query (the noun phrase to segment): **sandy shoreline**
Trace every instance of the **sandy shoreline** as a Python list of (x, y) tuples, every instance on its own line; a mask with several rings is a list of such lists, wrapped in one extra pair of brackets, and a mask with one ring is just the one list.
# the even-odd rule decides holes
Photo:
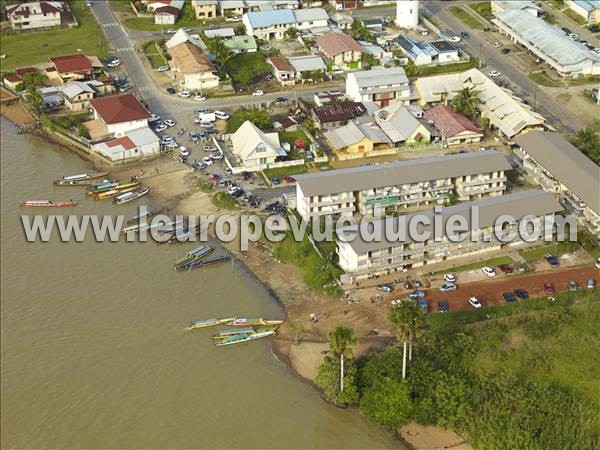
[[(395, 341), (392, 328), (386, 318), (387, 305), (383, 302), (371, 302), (366, 298), (359, 304), (349, 304), (341, 299), (331, 298), (312, 290), (305, 284), (297, 267), (277, 260), (273, 255), (271, 247), (263, 242), (252, 243), (247, 252), (241, 252), (237, 240), (230, 243), (220, 243), (239, 263), (244, 269), (267, 289), (272, 297), (283, 309), (286, 321), (272, 341), (274, 355), (286, 365), (295, 377), (314, 386), (313, 380), (328, 348), (327, 333), (339, 325), (352, 326), (358, 338), (358, 344), (355, 349), (356, 356), (391, 345)], [(191, 168), (183, 167), (173, 158), (163, 156), (131, 166), (120, 166), (111, 171), (111, 177), (118, 179), (129, 179), (134, 176), (140, 177), (143, 184), (151, 189), (149, 199), (153, 208), (171, 216), (176, 214), (195, 215), (227, 213), (232, 214), (237, 212), (221, 210), (213, 205), (209, 194), (202, 192), (195, 186), (197, 178)], [(406, 447), (414, 449), (469, 448), (459, 435), (436, 427), (424, 427), (411, 423), (399, 430), (398, 437)], [(2, 115), (17, 125), (23, 127), (31, 123), (32, 118), (19, 103), (15, 105), (2, 105)], [(76, 153), (97, 167), (97, 162), (74, 149)], [(316, 314), (318, 322), (310, 321), (309, 314)], [(64, 142), (56, 142), (64, 146)]]

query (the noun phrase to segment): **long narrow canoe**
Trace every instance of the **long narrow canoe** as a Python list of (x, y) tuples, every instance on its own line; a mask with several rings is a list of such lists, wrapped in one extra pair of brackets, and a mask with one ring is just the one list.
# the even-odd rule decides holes
[(115, 197), (121, 194), (133, 191), (137, 188), (135, 186), (133, 187), (126, 188), (121, 190), (117, 188), (107, 191), (101, 192), (94, 196), (95, 199), (100, 200), (111, 198)]
[(252, 326), (275, 326), (283, 324), (284, 320), (269, 320), (261, 318), (236, 318), (226, 324), (229, 326), (241, 326), (245, 327)]
[(238, 344), (270, 336), (276, 332), (273, 330), (266, 331), (252, 334), (241, 334), (229, 336), (219, 342), (214, 343), (217, 346), (224, 346)]
[(38, 200), (37, 200), (21, 200), (20, 203), (20, 207), (68, 207), (75, 206), (79, 203), (73, 200), (65, 201)]
[(124, 204), (133, 201), (146, 195), (149, 193), (149, 188), (138, 188), (138, 189), (121, 194), (117, 196), (113, 201), (118, 205)]
[(99, 195), (103, 192), (110, 190), (126, 191), (126, 189), (137, 188), (140, 183), (138, 182), (118, 182), (116, 183), (108, 183), (104, 185), (92, 189), (87, 192), (87, 195), (94, 196)]
[(98, 173), (72, 175), (70, 176), (65, 176), (58, 180), (54, 181), (54, 185), (61, 186), (79, 186), (92, 184), (94, 182), (92, 180), (100, 178), (107, 176), (109, 172), (96, 172)]
[(199, 259), (185, 265), (176, 266), (176, 271), (182, 271), (194, 269), (222, 262), (229, 261), (230, 257), (226, 255), (221, 256), (217, 256), (210, 258), (203, 259)]
[(128, 225), (129, 224), (133, 224), (138, 222), (142, 219), (151, 217), (156, 214), (156, 212), (149, 210), (148, 210), (143, 213), (138, 214), (133, 216), (127, 220)]
[(188, 329), (204, 328), (207, 327), (215, 326), (224, 324), (234, 319), (235, 318), (229, 318), (219, 319), (213, 318), (211, 319), (192, 321)]
[(214, 249), (209, 246), (201, 246), (196, 248), (195, 248), (186, 253), (184, 257), (176, 262), (176, 266), (184, 266), (198, 259), (211, 253)]
[(235, 328), (224, 330), (212, 336), (212, 340), (222, 340), (230, 336), (240, 334), (246, 334), (251, 335), (267, 331), (276, 331), (278, 328), (254, 327), (250, 327), (246, 328)]

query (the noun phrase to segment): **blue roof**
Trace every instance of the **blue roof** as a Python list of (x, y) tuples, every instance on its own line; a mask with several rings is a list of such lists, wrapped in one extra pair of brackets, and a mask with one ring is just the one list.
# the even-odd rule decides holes
[(590, 12), (595, 9), (600, 9), (600, 1), (598, 0), (576, 0), (572, 2), (575, 3), (587, 11)]
[(280, 9), (282, 10), (263, 11), (251, 12), (247, 13), (248, 20), (253, 28), (264, 28), (282, 24), (290, 24), (297, 23), (293, 11), (286, 9)]

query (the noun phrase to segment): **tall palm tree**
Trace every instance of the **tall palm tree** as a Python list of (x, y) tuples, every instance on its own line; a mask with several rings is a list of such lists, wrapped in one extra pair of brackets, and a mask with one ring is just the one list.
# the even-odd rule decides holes
[(481, 102), (476, 92), (474, 92), (470, 87), (466, 87), (458, 92), (452, 101), (452, 105), (456, 111), (461, 113), (470, 118), (474, 118), (478, 106)]
[(391, 307), (389, 313), (389, 319), (396, 328), (400, 339), (403, 344), (403, 354), (402, 379), (406, 379), (407, 353), (407, 347), (410, 347), (410, 360), (412, 357), (412, 342), (415, 337), (422, 335), (423, 325), (423, 312), (421, 308), (412, 301), (404, 301)]
[(225, 45), (223, 38), (219, 37), (215, 37), (215, 38), (208, 40), (207, 46), (210, 52), (221, 64), (225, 64), (226, 61), (231, 58), (233, 54), (231, 50)]
[(330, 347), (334, 354), (340, 361), (340, 392), (343, 392), (344, 388), (344, 361), (345, 357), (352, 357), (352, 351), (351, 346), (355, 345), (357, 341), (353, 329), (345, 326), (338, 326), (336, 329), (329, 333)]
[(413, 77), (417, 75), (418, 73), (418, 69), (416, 65), (413, 60), (409, 58), (407, 63), (404, 67), (405, 72), (408, 77)]
[(417, 340), (423, 336), (425, 329), (425, 313), (422, 308), (417, 306), (411, 325), (411, 334), (409, 342), (409, 356), (408, 358), (409, 362), (412, 361), (412, 345), (414, 340)]

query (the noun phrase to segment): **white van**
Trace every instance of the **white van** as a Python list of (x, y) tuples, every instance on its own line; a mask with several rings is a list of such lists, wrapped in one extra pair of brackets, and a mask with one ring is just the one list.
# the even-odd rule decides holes
[(214, 111), (214, 116), (215, 114), (216, 118), (223, 120), (227, 120), (230, 116), (226, 113), (222, 111), (220, 111), (216, 110), (218, 111)]
[(214, 112), (208, 112), (206, 113), (201, 113), (196, 115), (196, 121), (198, 121), (202, 123), (208, 122), (212, 122), (216, 121), (216, 113)]

